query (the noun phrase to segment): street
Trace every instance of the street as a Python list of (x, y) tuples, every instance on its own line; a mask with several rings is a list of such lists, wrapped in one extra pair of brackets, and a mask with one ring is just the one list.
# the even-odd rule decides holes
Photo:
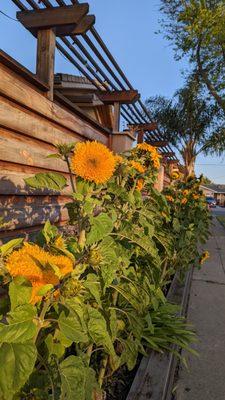
[(225, 216), (225, 207), (221, 207), (217, 206), (216, 208), (212, 208), (210, 209), (212, 213), (213, 216)]

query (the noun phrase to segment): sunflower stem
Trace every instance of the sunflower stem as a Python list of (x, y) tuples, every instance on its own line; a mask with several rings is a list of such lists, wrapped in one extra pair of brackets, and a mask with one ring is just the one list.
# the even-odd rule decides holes
[(76, 192), (76, 184), (73, 178), (73, 174), (71, 168), (69, 160), (69, 157), (67, 156), (65, 156), (65, 160), (69, 171), (70, 179), (71, 184), (73, 192)]

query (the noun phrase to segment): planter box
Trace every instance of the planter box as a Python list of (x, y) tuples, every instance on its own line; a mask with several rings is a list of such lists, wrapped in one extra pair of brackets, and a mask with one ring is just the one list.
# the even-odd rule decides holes
[[(177, 366), (179, 359), (172, 353), (166, 353), (162, 355), (153, 351), (149, 355), (149, 357), (143, 357), (140, 365), (127, 398), (127, 400), (145, 400), (149, 399), (154, 400), (170, 400), (172, 395), (173, 385)], [(180, 315), (186, 316), (189, 295), (192, 276), (192, 268), (187, 273), (183, 285), (178, 279), (178, 274), (175, 275), (167, 296), (167, 300), (180, 306)], [(179, 349), (174, 345), (173, 349), (179, 351)]]

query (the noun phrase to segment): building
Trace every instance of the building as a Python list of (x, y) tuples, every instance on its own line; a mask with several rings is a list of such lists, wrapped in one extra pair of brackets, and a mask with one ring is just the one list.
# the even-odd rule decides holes
[(216, 200), (218, 205), (223, 206), (225, 206), (225, 184), (205, 184), (200, 187), (206, 197), (214, 197)]

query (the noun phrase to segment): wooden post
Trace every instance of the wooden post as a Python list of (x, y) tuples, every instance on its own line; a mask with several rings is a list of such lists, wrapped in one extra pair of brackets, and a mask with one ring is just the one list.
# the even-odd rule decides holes
[(113, 132), (119, 132), (120, 128), (120, 104), (119, 102), (115, 102), (114, 105), (114, 113), (113, 128)]
[(144, 139), (144, 130), (139, 130), (138, 132), (137, 143), (139, 144), (143, 143)]
[(37, 71), (36, 69), (37, 76), (49, 86), (49, 91), (47, 92), (47, 96), (49, 100), (53, 101), (54, 76), (55, 53), (55, 49), (56, 39), (55, 31), (52, 27), (51, 29), (44, 29), (38, 31), (37, 54)]

